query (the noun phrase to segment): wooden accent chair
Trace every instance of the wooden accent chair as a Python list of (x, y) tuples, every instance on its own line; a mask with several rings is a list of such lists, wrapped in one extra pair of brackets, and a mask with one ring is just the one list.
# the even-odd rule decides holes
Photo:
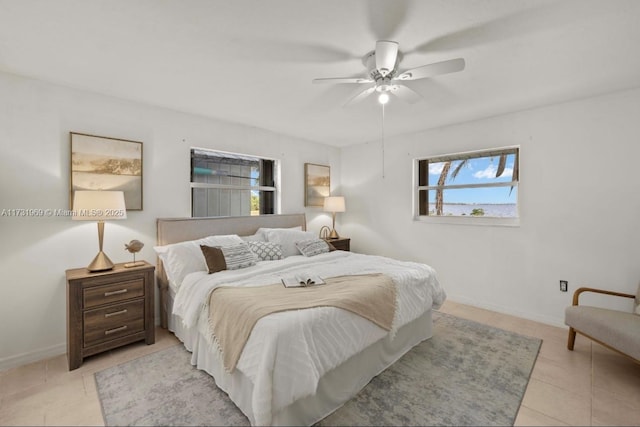
[[(566, 308), (565, 313), (565, 324), (570, 327), (567, 346), (569, 350), (573, 350), (576, 336), (579, 333), (609, 348), (630, 358), (640, 364), (640, 284), (636, 295), (629, 294), (606, 290), (583, 287), (576, 290), (573, 297), (573, 305)], [(629, 298), (635, 298), (634, 312), (628, 312), (582, 305), (579, 305), (579, 296), (584, 292), (592, 292), (607, 295)]]

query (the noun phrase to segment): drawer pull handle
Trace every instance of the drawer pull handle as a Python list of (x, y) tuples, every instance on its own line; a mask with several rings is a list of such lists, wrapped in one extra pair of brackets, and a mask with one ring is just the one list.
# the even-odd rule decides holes
[(127, 309), (123, 309), (123, 310), (115, 312), (107, 313), (105, 314), (105, 318), (107, 318), (118, 315), (125, 314), (127, 313)]
[(105, 335), (107, 335), (125, 330), (127, 329), (127, 325), (125, 325), (120, 327), (108, 330), (105, 331)]
[(106, 297), (119, 294), (123, 294), (127, 292), (128, 291), (125, 287), (125, 289), (123, 289), (115, 291), (105, 292), (104, 295)]

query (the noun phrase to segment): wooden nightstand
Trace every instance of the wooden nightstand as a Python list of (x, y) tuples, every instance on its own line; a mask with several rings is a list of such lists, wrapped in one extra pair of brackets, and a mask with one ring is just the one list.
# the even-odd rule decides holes
[(78, 368), (85, 357), (141, 340), (151, 345), (155, 342), (154, 307), (154, 266), (145, 262), (144, 266), (124, 268), (124, 263), (116, 264), (112, 270), (92, 273), (85, 268), (71, 269), (66, 271), (67, 285), (67, 352), (69, 371)]
[(332, 239), (328, 238), (324, 240), (332, 244), (337, 250), (350, 251), (350, 238), (338, 237), (340, 238)]

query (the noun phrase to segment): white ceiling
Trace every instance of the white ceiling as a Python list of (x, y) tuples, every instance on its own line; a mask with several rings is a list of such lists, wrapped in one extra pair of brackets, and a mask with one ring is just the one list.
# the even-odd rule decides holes
[(250, 125), (327, 144), (342, 146), (381, 139), (381, 108), (372, 97), (347, 108), (342, 104), (358, 90), (358, 85), (315, 85), (311, 80), (320, 77), (354, 77), (366, 74), (360, 58), (375, 48), (376, 39), (397, 40), (404, 55), (399, 70), (459, 57), (466, 59), (466, 70), (410, 83), (425, 99), (412, 105), (395, 98), (385, 107), (384, 133), (389, 136), (640, 86), (640, 0), (422, 0), (418, 1), (316, 0), (90, 0), (0, 0), (0, 70), (167, 108)]

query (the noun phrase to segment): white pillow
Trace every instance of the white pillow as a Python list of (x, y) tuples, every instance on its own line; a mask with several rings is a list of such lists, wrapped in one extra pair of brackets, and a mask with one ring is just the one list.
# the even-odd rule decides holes
[(298, 241), (307, 240), (316, 238), (315, 232), (287, 229), (268, 229), (266, 232), (267, 241), (279, 244), (282, 248), (283, 256), (287, 257), (301, 254), (295, 244)]
[(200, 245), (213, 246), (228, 246), (244, 242), (238, 235), (217, 235), (215, 236), (209, 236), (198, 240), (188, 241), (162, 246), (155, 246), (154, 249), (163, 263), (163, 266), (168, 279), (175, 285), (179, 287), (186, 276), (192, 272), (201, 271), (208, 271), (205, 259), (201, 250)]
[(302, 231), (302, 226), (295, 226), (297, 227), (283, 228), (266, 228), (262, 227), (257, 230), (255, 234), (257, 236), (263, 236), (263, 241), (268, 241), (267, 238), (266, 234), (269, 230), (270, 231), (289, 230)]
[(242, 240), (248, 243), (249, 242), (266, 242), (266, 240), (263, 234), (259, 234), (255, 233), (257, 234), (246, 236), (240, 236)]
[(266, 228), (262, 227), (257, 230), (253, 235), (245, 236), (240, 237), (246, 242), (267, 242), (266, 235), (266, 231), (271, 230), (302, 230), (302, 226), (295, 226), (297, 227), (285, 228)]

